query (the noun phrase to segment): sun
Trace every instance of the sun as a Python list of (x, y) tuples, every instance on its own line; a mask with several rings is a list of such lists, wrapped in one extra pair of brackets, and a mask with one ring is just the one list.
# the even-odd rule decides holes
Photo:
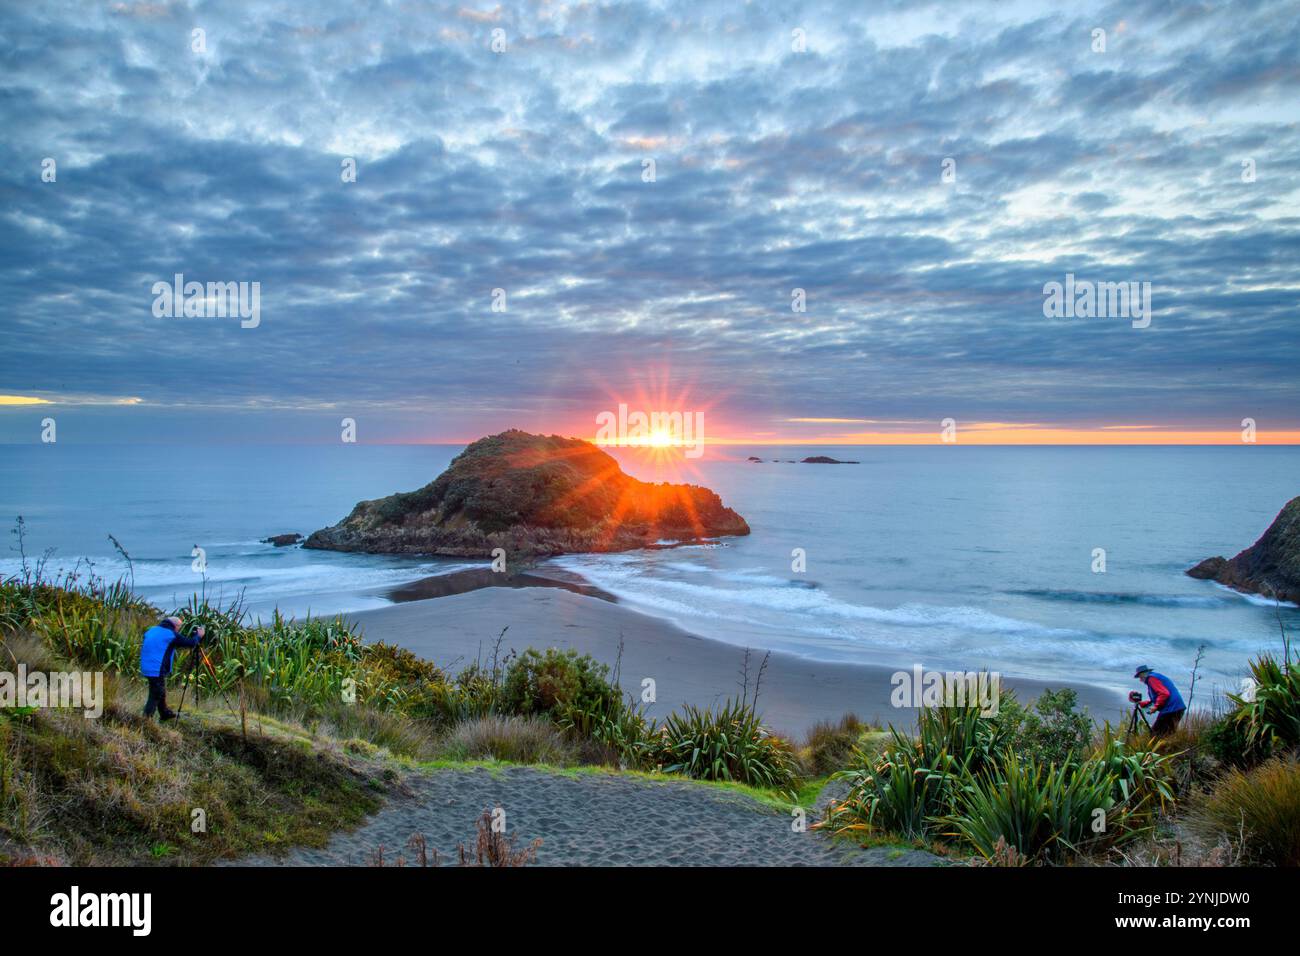
[(671, 447), (677, 443), (677, 439), (669, 430), (659, 429), (651, 433), (646, 440), (646, 444), (652, 447), (659, 448), (666, 448)]

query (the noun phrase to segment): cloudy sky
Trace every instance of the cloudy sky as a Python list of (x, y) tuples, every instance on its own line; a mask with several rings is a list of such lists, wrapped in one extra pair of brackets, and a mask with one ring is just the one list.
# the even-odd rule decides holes
[[(733, 2), (459, 4), (322, 2), (302, 3), (7, 3), (0, 15), (0, 216), (0, 441), (38, 441), (42, 418), (56, 418), (61, 441), (331, 441), (351, 416), (363, 441), (461, 441), (511, 426), (584, 435), (616, 404), (706, 412), (712, 438), (775, 441), (933, 440), (942, 419), (1015, 440), (1237, 440), (1242, 418), (1256, 419), (1261, 440), (1300, 440), (1300, 275), (1300, 5), (1288, 3), (945, 4)], [(1079, 280), (1151, 283), (1152, 321), (1142, 329), (1125, 317), (1045, 317), (1044, 283)], [(260, 321), (155, 315), (154, 284), (181, 273), (190, 282), (260, 282)]]

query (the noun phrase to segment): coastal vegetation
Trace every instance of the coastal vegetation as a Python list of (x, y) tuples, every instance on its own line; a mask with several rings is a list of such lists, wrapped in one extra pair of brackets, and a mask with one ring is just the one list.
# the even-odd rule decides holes
[(982, 719), (977, 705), (924, 709), (914, 731), (891, 730), (890, 742), (873, 752), (857, 751), (839, 776), (849, 784), (848, 796), (832, 805), (820, 827), (842, 835), (894, 833), (992, 866), (1079, 862), (1213, 865), (1227, 861), (1293, 865), (1300, 859), (1300, 668), (1283, 629), (1281, 659), (1265, 653), (1251, 663), (1253, 685), (1247, 694), (1227, 696), (1227, 706), (1212, 716), (1191, 713), (1176, 734), (1161, 740), (1125, 733), (1106, 723), (1099, 729), (1077, 709), (1074, 691), (1046, 692), (1028, 709), (1004, 691), (998, 715)]
[[(1300, 857), (1300, 667), (1285, 640), (1281, 656), (1262, 656), (1251, 664), (1256, 687), (1211, 716), (1191, 715), (1177, 735), (1161, 742), (1093, 723), (1069, 690), (1044, 693), (1028, 707), (1004, 692), (996, 717), (982, 717), (977, 705), (922, 709), (915, 727), (879, 729), (851, 715), (815, 726), (801, 744), (771, 733), (761, 720), (764, 661), (751, 668), (747, 655), (737, 696), (711, 708), (686, 706), (658, 720), (619, 685), (618, 668), (557, 648), (504, 652), (505, 632), (485, 660), (471, 661), (454, 674), (401, 648), (366, 642), (343, 619), (273, 619), (252, 625), (238, 602), (218, 609), (197, 596), (178, 613), (208, 629), (201, 657), (177, 660), (171, 704), (184, 702), (183, 719), (160, 725), (138, 715), (145, 691), (137, 673), (140, 634), (165, 612), (133, 597), (129, 588), (74, 573), (48, 581), (37, 571), (0, 581), (0, 658), (31, 670), (95, 669), (106, 673), (103, 717), (88, 720), (78, 711), (46, 707), (0, 708), (0, 860), (12, 863), (203, 863), (296, 844), (321, 845), (334, 830), (352, 827), (400, 788), (403, 773), (426, 766), (483, 761), (597, 768), (667, 779), (686, 777), (771, 795), (776, 804), (809, 807), (827, 782), (838, 794), (814, 828), (864, 843), (909, 843), (947, 857), (992, 865), (1236, 861), (1294, 865)], [(206, 834), (191, 830), (193, 809), (204, 810)]]

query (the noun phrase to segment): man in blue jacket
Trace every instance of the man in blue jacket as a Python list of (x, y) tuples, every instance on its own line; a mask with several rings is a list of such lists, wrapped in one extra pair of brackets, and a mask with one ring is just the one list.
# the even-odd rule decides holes
[(1138, 705), (1149, 711), (1154, 710), (1158, 716), (1151, 729), (1152, 735), (1157, 737), (1171, 735), (1177, 728), (1186, 708), (1183, 700), (1171, 679), (1154, 671), (1147, 665), (1140, 665), (1133, 676), (1146, 684), (1150, 697), (1147, 701), (1143, 701)]
[(167, 705), (165, 697), (167, 677), (171, 671), (174, 652), (179, 648), (192, 648), (198, 645), (205, 632), (202, 626), (195, 627), (189, 637), (180, 633), (183, 623), (179, 617), (171, 616), (144, 632), (140, 657), (141, 674), (147, 679), (149, 688), (148, 698), (144, 708), (144, 716), (151, 717), (156, 709), (162, 721), (173, 719), (176, 715)]

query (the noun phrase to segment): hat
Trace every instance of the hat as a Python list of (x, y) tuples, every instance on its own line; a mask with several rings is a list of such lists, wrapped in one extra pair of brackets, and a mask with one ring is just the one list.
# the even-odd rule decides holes
[(1134, 674), (1134, 678), (1140, 678), (1143, 674), (1152, 672), (1154, 670), (1149, 666), (1144, 664), (1138, 667)]

